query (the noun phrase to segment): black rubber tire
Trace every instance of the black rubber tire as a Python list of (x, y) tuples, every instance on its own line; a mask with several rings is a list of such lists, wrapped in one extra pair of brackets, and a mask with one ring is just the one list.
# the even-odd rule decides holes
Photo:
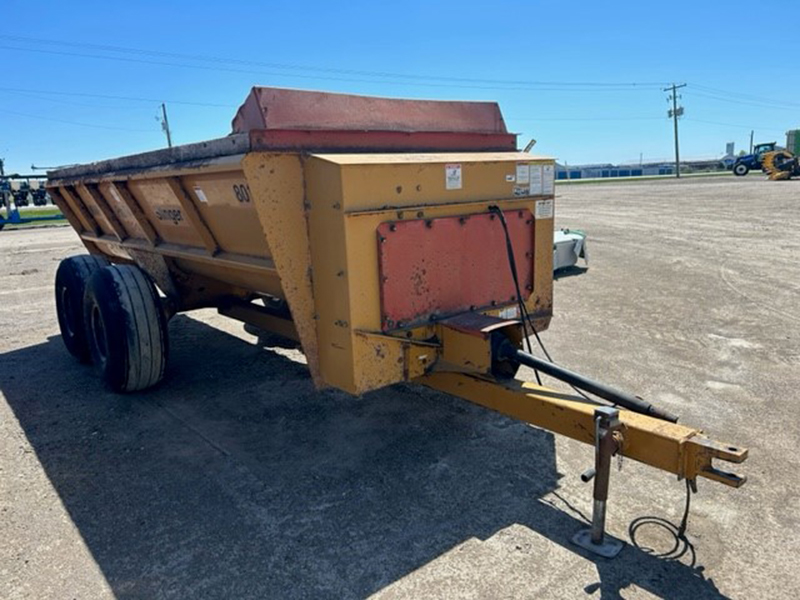
[(164, 376), (168, 355), (168, 338), (167, 323), (155, 286), (145, 273), (136, 266), (122, 265), (112, 265), (97, 271), (89, 281), (83, 303), (86, 334), (93, 362), (107, 385), (113, 392), (131, 392), (146, 389), (158, 383)]
[(68, 351), (82, 363), (90, 363), (90, 352), (86, 337), (83, 316), (83, 300), (86, 287), (89, 280), (96, 271), (108, 266), (109, 262), (103, 256), (87, 255), (68, 257), (60, 262), (55, 279), (55, 295), (57, 316), (63, 342)]
[(746, 164), (742, 163), (738, 163), (733, 166), (733, 171), (734, 175), (739, 176), (744, 176), (748, 174), (750, 168)]

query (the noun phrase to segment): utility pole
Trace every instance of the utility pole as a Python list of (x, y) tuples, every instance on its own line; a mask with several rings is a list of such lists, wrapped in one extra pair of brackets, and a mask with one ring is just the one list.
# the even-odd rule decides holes
[(749, 155), (753, 153), (753, 146), (754, 134), (754, 130), (751, 130), (750, 139)]
[(167, 139), (168, 145), (171, 149), (172, 145), (171, 134), (168, 121), (165, 102), (161, 104), (162, 114), (162, 120), (161, 122), (163, 131), (165, 132)]
[(678, 117), (682, 115), (684, 111), (683, 107), (678, 107), (677, 104), (678, 97), (677, 93), (677, 89), (684, 87), (688, 84), (683, 84), (677, 85), (673, 83), (670, 87), (664, 89), (663, 91), (671, 91), (671, 95), (667, 99), (672, 101), (672, 109), (668, 110), (668, 116), (673, 118), (674, 128), (675, 158), (675, 165), (676, 177), (680, 178), (679, 136), (678, 135)]
[[(4, 206), (6, 207), (6, 213), (8, 217), (10, 214), (10, 204), (8, 200), (8, 194), (5, 190), (0, 193), (0, 209)], [(4, 159), (0, 157), (0, 177), (5, 177), (4, 166)]]

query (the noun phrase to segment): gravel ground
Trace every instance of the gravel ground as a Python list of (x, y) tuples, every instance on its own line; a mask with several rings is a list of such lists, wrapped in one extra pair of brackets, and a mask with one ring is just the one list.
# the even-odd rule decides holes
[(119, 398), (104, 391), (90, 369), (76, 365), (63, 348), (55, 319), (52, 282), (59, 259), (82, 251), (76, 236), (68, 227), (0, 232), (0, 598), (506, 598), (796, 598), (800, 592), (800, 482), (798, 478), (800, 323), (800, 182), (766, 182), (752, 175), (742, 181), (727, 178), (558, 187), (557, 224), (587, 230), (592, 268), (557, 280), (554, 321), (543, 339), (558, 362), (649, 398), (718, 439), (750, 447), (750, 459), (738, 469), (750, 478), (739, 491), (703, 480), (692, 502), (688, 546), (664, 559), (674, 540), (664, 528), (645, 524), (631, 541), (627, 527), (640, 516), (680, 521), (685, 489), (674, 478), (627, 460), (612, 475), (608, 529), (628, 544), (615, 561), (593, 558), (568, 542), (591, 512), (591, 487), (580, 483), (578, 475), (593, 462), (591, 449), (426, 389), (403, 384), (355, 399), (334, 391), (314, 392), (299, 352), (247, 335), (240, 325), (206, 310), (174, 318), (170, 325), (171, 359), (166, 382), (151, 392)]

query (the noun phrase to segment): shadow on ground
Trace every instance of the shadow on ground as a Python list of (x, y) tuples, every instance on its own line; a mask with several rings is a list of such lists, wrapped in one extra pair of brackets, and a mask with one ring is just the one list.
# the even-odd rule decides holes
[[(70, 516), (116, 595), (122, 598), (198, 597), (209, 598), (358, 598), (373, 594), (473, 537), (484, 540), (510, 525), (521, 524), (580, 555), (567, 539), (585, 523), (537, 499), (557, 487), (553, 436), (437, 392), (403, 384), (356, 399), (335, 391), (314, 392), (305, 366), (181, 315), (171, 322), (172, 357), (168, 378), (158, 390), (124, 397), (104, 392), (90, 369), (75, 364), (55, 336), (46, 343), (1, 355), (0, 387)], [(716, 588), (697, 568), (658, 559), (629, 545), (617, 561), (595, 560), (600, 581), (586, 581), (587, 596), (600, 589), (603, 598), (619, 597), (619, 591), (633, 583), (661, 597), (720, 598)]]
[(583, 274), (588, 271), (588, 267), (570, 266), (568, 267), (564, 267), (555, 271), (554, 274), (554, 280), (556, 281), (560, 279), (571, 277)]

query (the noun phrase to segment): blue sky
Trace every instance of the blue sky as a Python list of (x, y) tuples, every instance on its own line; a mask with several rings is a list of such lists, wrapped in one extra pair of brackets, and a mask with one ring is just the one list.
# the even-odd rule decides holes
[(757, 141), (783, 141), (786, 129), (800, 128), (800, 79), (789, 65), (800, 55), (798, 25), (772, 18), (771, 5), (782, 15), (792, 3), (768, 1), (686, 2), (469, 2), (247, 2), (148, 1), (62, 2), (3, 0), (0, 24), (0, 59), (4, 76), (0, 84), (0, 157), (5, 157), (7, 171), (28, 172), (31, 164), (49, 166), (94, 160), (161, 147), (166, 143), (156, 118), (159, 102), (166, 100), (175, 143), (184, 143), (228, 135), (231, 118), (252, 85), (271, 85), (389, 96), (499, 101), (510, 130), (520, 133), (521, 147), (532, 137), (538, 140), (536, 151), (572, 164), (670, 158), (674, 149), (663, 84), (688, 82), (682, 93), (686, 114), (680, 124), (682, 157), (720, 157), (728, 140), (746, 148), (752, 127)]

